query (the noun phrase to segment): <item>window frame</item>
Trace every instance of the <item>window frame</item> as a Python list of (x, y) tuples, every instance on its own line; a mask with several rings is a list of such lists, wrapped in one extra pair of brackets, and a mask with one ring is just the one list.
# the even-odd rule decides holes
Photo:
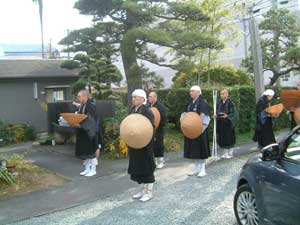
[[(283, 153), (283, 158), (289, 161), (294, 162), (298, 164), (300, 164), (300, 130), (300, 126), (299, 129), (295, 130), (288, 138), (286, 141), (286, 147)], [(299, 145), (294, 148), (299, 148), (299, 150), (296, 151), (299, 151), (299, 159), (294, 159), (288, 156), (287, 156), (289, 145), (291, 144), (293, 136), (298, 134), (299, 142), (298, 141)], [(293, 148), (292, 146), (291, 148)]]

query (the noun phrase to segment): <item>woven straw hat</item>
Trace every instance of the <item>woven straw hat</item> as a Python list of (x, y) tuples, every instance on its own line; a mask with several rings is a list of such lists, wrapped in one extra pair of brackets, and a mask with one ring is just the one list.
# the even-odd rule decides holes
[(203, 130), (203, 122), (201, 116), (195, 112), (188, 112), (182, 117), (180, 121), (181, 127), (182, 133), (183, 131), (184, 136), (190, 139), (194, 139), (200, 136)]
[(120, 127), (120, 135), (121, 139), (123, 139), (128, 146), (133, 148), (138, 149), (142, 148), (149, 144), (153, 136), (154, 130), (152, 125), (149, 119), (142, 115), (137, 113), (129, 115), (121, 122)]
[(152, 107), (150, 108), (152, 112), (154, 115), (155, 128), (158, 128), (159, 124), (160, 124), (161, 116), (159, 111), (156, 107)]
[(283, 104), (279, 103), (281, 104), (277, 104), (269, 107), (265, 109), (266, 112), (270, 114), (272, 115), (270, 116), (275, 116), (275, 117), (279, 115), (282, 111), (284, 109)]
[(300, 90), (282, 90), (280, 94), (281, 101), (286, 109), (290, 111), (294, 112), (297, 107), (300, 107)]
[(83, 121), (83, 120), (87, 118), (87, 115), (83, 114), (67, 113), (61, 113), (60, 116), (61, 116), (71, 125), (76, 125)]

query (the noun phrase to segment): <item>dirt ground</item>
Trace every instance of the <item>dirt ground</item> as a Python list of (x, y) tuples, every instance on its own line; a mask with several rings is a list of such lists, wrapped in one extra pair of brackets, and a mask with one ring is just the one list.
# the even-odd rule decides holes
[(0, 200), (10, 198), (16, 195), (19, 195), (39, 190), (49, 188), (55, 186), (60, 186), (65, 184), (68, 180), (63, 177), (56, 174), (34, 165), (30, 163), (24, 163), (17, 167), (16, 184), (14, 185), (8, 185), (2, 181), (0, 181)]

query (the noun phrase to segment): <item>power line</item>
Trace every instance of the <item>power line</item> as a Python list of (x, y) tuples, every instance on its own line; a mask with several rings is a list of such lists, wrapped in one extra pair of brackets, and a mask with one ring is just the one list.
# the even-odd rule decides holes
[(262, 0), (254, 4), (254, 7), (267, 3), (270, 3), (270, 0)]
[[(266, 8), (271, 8), (273, 6), (264, 6), (264, 7), (257, 9), (260, 11)], [(254, 11), (255, 11), (255, 10), (254, 9)]]
[(236, 0), (236, 1), (225, 4), (224, 7), (227, 7), (225, 8), (230, 7), (237, 5), (235, 4), (239, 2), (242, 0)]
[[(262, 13), (253, 15), (252, 17), (254, 18), (260, 16), (261, 16), (267, 13), (268, 12), (264, 12)], [(292, 7), (299, 6), (299, 4), (294, 4), (296, 5), (293, 5), (281, 8), (279, 9), (287, 9)]]
[[(259, 5), (260, 3), (264, 1), (265, 0), (261, 0), (256, 3), (255, 4), (255, 5)], [(270, 0), (266, 0), (268, 1)]]

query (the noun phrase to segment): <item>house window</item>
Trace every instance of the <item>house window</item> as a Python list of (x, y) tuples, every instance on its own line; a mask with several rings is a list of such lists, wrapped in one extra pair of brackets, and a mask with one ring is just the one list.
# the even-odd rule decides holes
[(65, 100), (64, 97), (64, 91), (62, 90), (55, 90), (57, 91), (53, 91), (53, 97), (54, 101), (61, 101)]
[(291, 74), (287, 74), (282, 76), (282, 81), (289, 81), (290, 75)]
[(65, 99), (65, 89), (47, 89), (47, 102), (51, 102), (64, 101)]

